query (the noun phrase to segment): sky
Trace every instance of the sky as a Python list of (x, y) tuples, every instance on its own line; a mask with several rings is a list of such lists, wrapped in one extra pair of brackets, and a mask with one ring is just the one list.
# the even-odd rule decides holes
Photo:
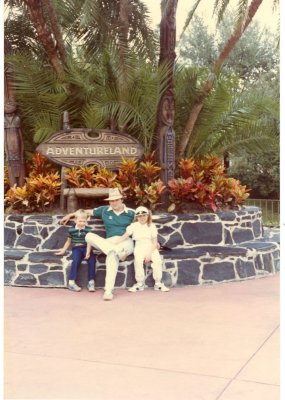
[[(263, 0), (263, 1), (256, 14), (253, 20), (257, 20), (269, 29), (275, 32), (278, 28), (278, 13), (276, 9), (273, 14), (272, 8), (273, 0)], [(179, 37), (184, 25), (186, 17), (196, 0), (178, 0), (178, 3), (176, 15), (176, 19), (177, 37)], [(202, 0), (196, 11), (198, 11), (198, 15), (208, 20), (209, 26), (213, 28), (213, 21), (212, 14), (213, 8), (212, 6), (215, 2), (215, 0)], [(154, 26), (158, 25), (160, 21), (161, 14), (160, 7), (161, 0), (141, 0), (148, 6), (150, 13), (150, 17), (152, 20)], [(238, 0), (231, 0), (230, 4), (236, 4)]]

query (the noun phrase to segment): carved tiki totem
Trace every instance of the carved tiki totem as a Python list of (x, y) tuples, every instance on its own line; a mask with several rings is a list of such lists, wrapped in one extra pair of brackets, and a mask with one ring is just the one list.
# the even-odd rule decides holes
[(167, 86), (160, 100), (158, 111), (157, 126), (157, 146), (158, 162), (161, 169), (160, 176), (165, 185), (169, 180), (174, 178), (175, 162), (175, 134), (173, 128), (175, 109), (174, 92), (173, 87), (174, 67), (176, 55), (175, 51), (176, 39), (176, 10), (178, 0), (161, 0), (161, 6), (162, 14), (160, 26), (160, 55), (159, 64), (164, 64), (165, 62), (168, 66), (168, 73)]
[[(6, 63), (4, 65), (4, 147), (8, 169), (8, 173), (10, 186), (23, 186), (25, 175), (24, 154), (23, 139), (21, 127), (20, 118), (16, 112), (16, 106), (13, 94), (12, 83), (12, 69), (10, 64)], [(11, 53), (11, 47), (8, 41), (5, 38), (5, 55)]]

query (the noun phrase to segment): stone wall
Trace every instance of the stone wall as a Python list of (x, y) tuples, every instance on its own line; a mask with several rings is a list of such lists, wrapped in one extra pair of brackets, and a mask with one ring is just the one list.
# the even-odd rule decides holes
[[(163, 281), (170, 286), (180, 286), (205, 284), (248, 279), (259, 276), (264, 276), (275, 273), (279, 268), (279, 231), (264, 231), (262, 224), (262, 215), (260, 209), (256, 207), (246, 207), (239, 211), (230, 211), (221, 213), (170, 215), (166, 214), (154, 215), (154, 220), (159, 232), (159, 239), (165, 250), (160, 251), (164, 261)], [(4, 281), (5, 285), (41, 287), (65, 287), (70, 269), (70, 252), (63, 257), (57, 256), (53, 253), (60, 249), (65, 242), (68, 226), (62, 226), (58, 223), (63, 216), (35, 215), (5, 215), (4, 238), (5, 244)], [(133, 256), (129, 256), (126, 261), (120, 263), (119, 270), (116, 281), (116, 287), (123, 288), (131, 286), (134, 282), (134, 275)], [(104, 287), (105, 271), (105, 256), (98, 253), (96, 272), (96, 287)], [(89, 223), (95, 232), (104, 237), (104, 228), (101, 221), (91, 217)], [(87, 273), (86, 262), (83, 262), (79, 272), (78, 281), (79, 285), (87, 285)], [(146, 282), (147, 286), (154, 286), (150, 267), (146, 265)]]

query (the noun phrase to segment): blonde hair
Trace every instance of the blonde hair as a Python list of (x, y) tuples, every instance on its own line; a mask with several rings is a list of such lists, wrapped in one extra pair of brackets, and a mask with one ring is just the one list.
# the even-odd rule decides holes
[(74, 215), (75, 219), (81, 218), (88, 219), (88, 215), (84, 209), (80, 209), (76, 211)]
[[(147, 225), (150, 226), (152, 222), (152, 214), (150, 210), (148, 210), (148, 212)], [(133, 222), (137, 222), (138, 220), (137, 216), (135, 216)]]

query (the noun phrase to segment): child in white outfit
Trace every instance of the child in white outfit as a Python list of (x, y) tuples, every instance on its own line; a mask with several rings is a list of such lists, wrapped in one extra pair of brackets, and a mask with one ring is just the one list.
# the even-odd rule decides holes
[(144, 263), (151, 263), (153, 271), (153, 277), (155, 281), (154, 289), (166, 292), (170, 290), (161, 282), (162, 276), (162, 262), (161, 257), (157, 248), (158, 247), (157, 236), (158, 234), (156, 226), (152, 223), (151, 212), (146, 207), (140, 206), (135, 211), (135, 218), (133, 223), (127, 227), (126, 232), (120, 239), (120, 241), (126, 240), (131, 235), (135, 243), (134, 256), (135, 274), (136, 284), (129, 289), (130, 292), (144, 291), (145, 283)]

